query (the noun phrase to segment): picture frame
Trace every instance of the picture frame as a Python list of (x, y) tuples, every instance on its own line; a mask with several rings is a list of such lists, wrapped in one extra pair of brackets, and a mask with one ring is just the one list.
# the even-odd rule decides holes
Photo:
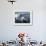
[(20, 11), (15, 11), (15, 16), (14, 21), (14, 25), (21, 26), (32, 26), (33, 22), (33, 11), (26, 11), (28, 10), (24, 11), (26, 10), (22, 10)]

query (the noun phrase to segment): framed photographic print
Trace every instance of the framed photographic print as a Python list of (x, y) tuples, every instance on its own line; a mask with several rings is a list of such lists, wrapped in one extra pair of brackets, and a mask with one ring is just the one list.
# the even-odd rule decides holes
[(33, 17), (32, 19), (33, 15), (32, 17), (32, 11), (16, 11), (15, 14), (15, 22), (14, 20), (15, 25), (27, 25), (25, 26), (29, 25), (32, 25)]

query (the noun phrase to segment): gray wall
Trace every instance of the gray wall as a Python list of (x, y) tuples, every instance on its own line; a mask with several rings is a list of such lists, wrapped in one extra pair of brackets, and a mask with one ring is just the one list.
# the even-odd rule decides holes
[[(16, 0), (16, 4), (15, 2), (13, 5), (6, 0), (0, 0), (0, 40), (12, 40), (10, 39), (15, 40), (15, 38), (16, 38), (18, 33), (21, 32), (25, 32), (31, 35), (31, 38), (38, 41), (43, 40), (43, 41), (46, 40), (46, 0)], [(16, 26), (12, 23), (14, 23), (15, 11), (17, 10), (33, 10), (33, 25), (31, 26)]]

